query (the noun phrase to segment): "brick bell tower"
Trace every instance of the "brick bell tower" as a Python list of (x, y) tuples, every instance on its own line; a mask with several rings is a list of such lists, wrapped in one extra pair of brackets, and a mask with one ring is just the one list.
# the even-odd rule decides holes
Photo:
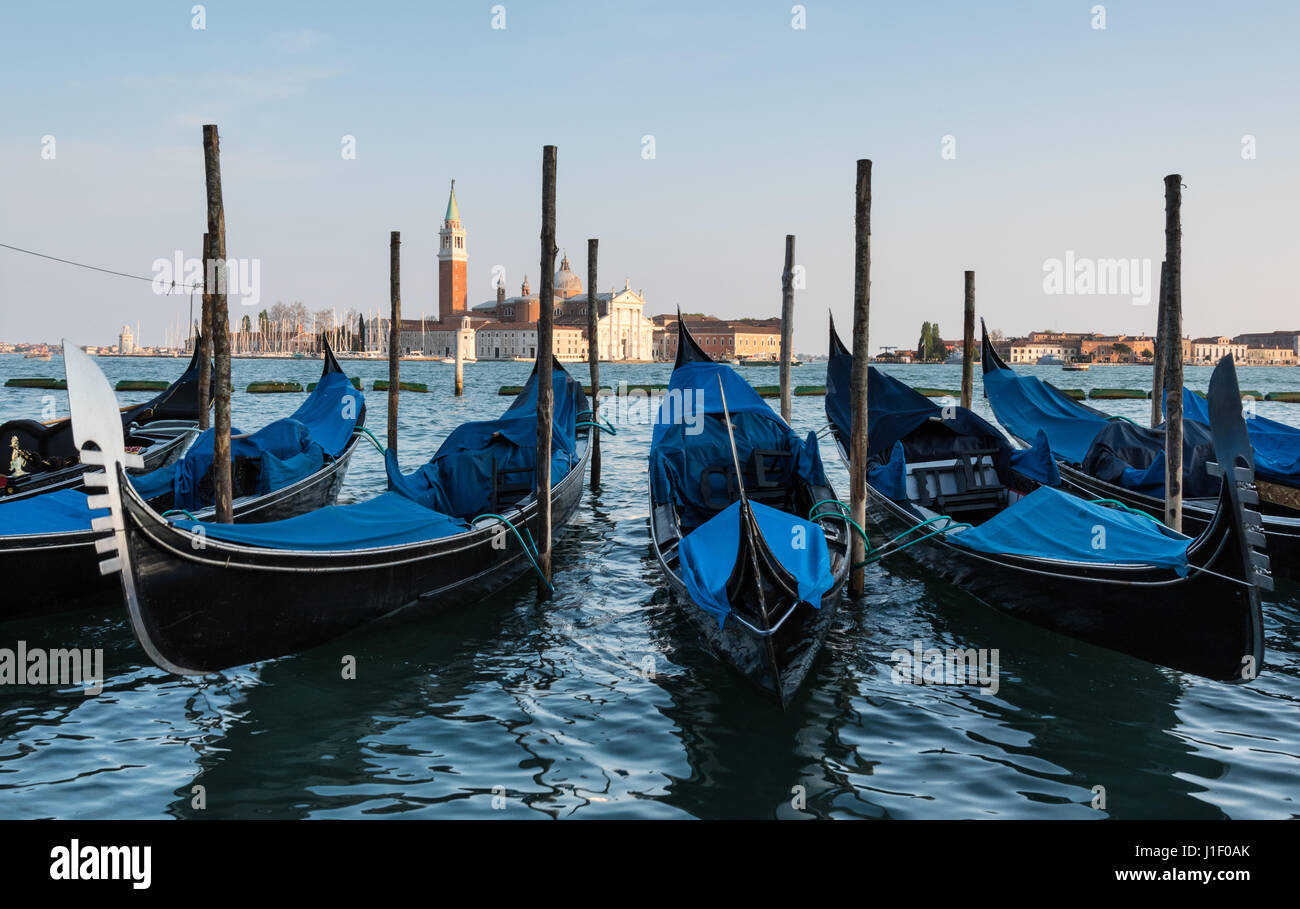
[(462, 225), (452, 179), (450, 194), (443, 226), (439, 232), (438, 269), (439, 318), (444, 323), (457, 318), (468, 310), (467, 262), (466, 235)]

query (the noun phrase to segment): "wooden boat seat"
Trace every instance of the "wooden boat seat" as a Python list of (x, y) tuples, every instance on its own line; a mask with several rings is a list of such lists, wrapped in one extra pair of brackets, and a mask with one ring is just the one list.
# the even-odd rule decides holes
[[(788, 451), (772, 449), (754, 449), (748, 465), (743, 467), (745, 490), (750, 499), (767, 504), (778, 504), (785, 503), (790, 493), (790, 478), (793, 471), (793, 454)], [(729, 460), (725, 463), (712, 465), (701, 472), (700, 479), (701, 501), (710, 509), (721, 511), (739, 498), (739, 492), (736, 484), (734, 464)], [(726, 486), (726, 497), (720, 497), (711, 478), (715, 476), (723, 478)]]
[(978, 511), (1000, 510), (1007, 504), (1008, 490), (997, 475), (993, 460), (998, 453), (996, 449), (973, 449), (956, 458), (909, 465), (907, 487), (909, 498), (922, 506), (947, 514)]
[(533, 484), (536, 471), (536, 467), (506, 468), (500, 467), (494, 457), (492, 463), (492, 485), (491, 502), (494, 512), (499, 513), (514, 505), (533, 491)]

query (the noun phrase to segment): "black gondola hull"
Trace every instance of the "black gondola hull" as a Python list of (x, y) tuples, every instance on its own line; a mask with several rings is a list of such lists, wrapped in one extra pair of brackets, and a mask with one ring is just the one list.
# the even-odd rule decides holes
[[(115, 576), (101, 576), (94, 541), (108, 534), (88, 530), (35, 537), (0, 537), (0, 578), (4, 578), (5, 595), (0, 605), (0, 621), (55, 614), (110, 604), (120, 598), (120, 584)], [(236, 523), (257, 523), (287, 518), (333, 504), (343, 484), (350, 459), (361, 438), (355, 434), (342, 453), (315, 473), (289, 486), (265, 495), (238, 500), (233, 504)], [(196, 515), (211, 517), (211, 508)]]
[[(1292, 580), (1300, 579), (1300, 511), (1261, 498), (1260, 507), (1263, 529), (1274, 575)], [(1079, 467), (1058, 459), (1057, 463), (1064, 489), (1088, 499), (1101, 498), (1112, 499), (1163, 520), (1165, 499), (1146, 495), (1102, 480), (1083, 472)], [(1182, 509), (1182, 531), (1190, 536), (1197, 536), (1211, 523), (1218, 501), (1197, 501), (1184, 499)], [(996, 352), (983, 325), (981, 365), (983, 375), (999, 370), (1012, 371)], [(1107, 418), (1112, 416), (1080, 402), (1075, 402), (1078, 407)], [(1010, 434), (1023, 446), (1029, 446), (1029, 441)]]
[[(125, 590), (137, 638), (154, 662), (171, 671), (190, 674), (210, 672), (310, 649), (408, 607), (446, 608), (481, 601), (532, 571), (531, 562), (518, 540), (495, 524), (470, 533), (421, 544), (362, 551), (306, 553), (251, 549), (202, 540), (167, 523), (128, 491), (123, 497), (130, 578)], [(558, 535), (581, 501), (588, 449), (585, 445), (581, 461), (552, 491), (552, 528)], [(530, 528), (536, 537), (537, 505), (535, 499), (522, 507), (515, 526)]]
[[(1237, 580), (1246, 575), (1237, 544), (1235, 527), (1222, 507), (1214, 514), (1212, 532), (1197, 538), (1188, 554), (1192, 569), (1184, 579), (1171, 570), (1057, 563), (1047, 560), (975, 553), (935, 537), (907, 548), (908, 554), (939, 577), (959, 587), (993, 609), (1060, 634), (1175, 669), (1223, 681), (1241, 682), (1255, 677), (1263, 666), (1263, 631), (1258, 599), (1250, 586)], [(868, 486), (870, 518), (891, 536), (917, 525), (917, 515)], [(847, 467), (848, 460), (842, 444), (839, 452)]]
[[(787, 707), (813, 666), (835, 621), (847, 572), (836, 572), (836, 586), (824, 596), (818, 609), (806, 602), (795, 605), (794, 611), (774, 636), (775, 667), (769, 652), (767, 638), (742, 625), (734, 615), (729, 615), (720, 627), (715, 617), (698, 606), (691, 598), (676, 569), (675, 560), (670, 565), (656, 546), (656, 551), (675, 602), (699, 639), (714, 656), (743, 677), (755, 690)], [(841, 564), (848, 565), (842, 557)]]

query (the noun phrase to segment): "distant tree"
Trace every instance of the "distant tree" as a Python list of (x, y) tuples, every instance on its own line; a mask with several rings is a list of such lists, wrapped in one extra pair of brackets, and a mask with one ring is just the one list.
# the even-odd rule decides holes
[(944, 359), (946, 355), (945, 345), (937, 323), (932, 323), (931, 328), (929, 354), (928, 359)]
[(249, 315), (245, 314), (241, 321), (241, 332), (246, 333), (251, 333), (252, 330), (251, 325), (251, 319)]
[(918, 360), (924, 360), (930, 358), (929, 350), (931, 331), (931, 322), (924, 321), (922, 327), (916, 350), (916, 355)]

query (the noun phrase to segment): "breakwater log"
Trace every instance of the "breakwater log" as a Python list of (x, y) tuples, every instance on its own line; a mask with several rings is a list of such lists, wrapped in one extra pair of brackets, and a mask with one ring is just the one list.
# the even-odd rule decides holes
[(303, 391), (303, 386), (296, 382), (272, 381), (258, 381), (249, 383), (245, 391), (252, 394), (275, 393), (291, 393)]
[[(363, 390), (361, 378), (354, 376), (349, 378), (352, 385), (356, 390)], [(317, 386), (318, 382), (313, 381), (306, 386), (306, 390), (309, 392), (313, 391)]]
[(941, 389), (922, 387), (916, 387), (916, 391), (926, 397), (950, 397), (959, 398), (961, 394), (959, 390), (947, 389)]
[[(428, 393), (429, 390), (427, 384), (407, 381), (399, 381), (399, 390), (421, 393)], [(391, 383), (387, 380), (375, 380), (372, 386), (372, 390), (377, 391), (387, 391)]]
[(25, 388), (48, 389), (67, 390), (66, 379), (61, 379), (38, 377), (30, 378), (11, 378), (5, 382), (5, 387)]
[(1300, 392), (1294, 391), (1288, 391), (1284, 392), (1273, 392), (1269, 393), (1265, 396), (1265, 400), (1272, 401), (1290, 403), (1300, 403)]
[(115, 384), (115, 391), (162, 391), (170, 387), (170, 383), (164, 381), (154, 380), (121, 380)]
[(1089, 393), (1088, 398), (1099, 400), (1122, 399), (1147, 399), (1150, 395), (1149, 391), (1138, 389), (1094, 388)]

